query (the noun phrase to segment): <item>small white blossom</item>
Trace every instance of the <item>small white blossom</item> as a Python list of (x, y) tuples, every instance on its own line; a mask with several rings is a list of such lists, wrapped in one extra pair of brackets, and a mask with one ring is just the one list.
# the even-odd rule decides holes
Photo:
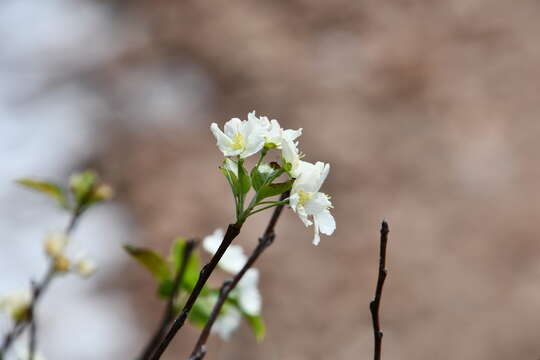
[(288, 138), (283, 138), (282, 145), (282, 158), (290, 167), (288, 170), (289, 174), (294, 178), (297, 178), (300, 174), (300, 167), (302, 163), (300, 159), (300, 155), (297, 144), (292, 139)]
[(248, 115), (248, 121), (243, 121), (237, 118), (233, 118), (224, 124), (224, 131), (221, 131), (216, 123), (211, 123), (211, 130), (217, 141), (217, 145), (225, 156), (240, 156), (240, 158), (246, 158), (256, 153), (262, 149), (265, 143), (265, 136), (267, 131), (253, 112)]
[(274, 172), (274, 169), (267, 163), (263, 163), (259, 165), (258, 170), (261, 174), (268, 175)]
[(258, 288), (259, 271), (253, 268), (246, 271), (246, 272), (240, 281), (237, 286), (238, 298), (240, 306), (244, 312), (250, 315), (258, 315), (261, 313), (262, 303), (262, 298)]
[(288, 139), (292, 141), (301, 136), (302, 132), (302, 128), (297, 130), (287, 129), (282, 129), (278, 121), (274, 119), (270, 120), (264, 116), (260, 116), (259, 120), (266, 130), (265, 141), (266, 145), (272, 145), (280, 149), (282, 148), (282, 143), (284, 139)]
[(58, 233), (53, 233), (47, 236), (45, 240), (45, 250), (48, 255), (54, 257), (62, 254), (68, 242), (68, 238), (65, 233), (57, 232)]
[(87, 278), (91, 276), (95, 273), (97, 269), (97, 265), (96, 264), (93, 260), (86, 257), (81, 257), (75, 262), (74, 267), (78, 274), (82, 276), (83, 277)]
[[(238, 298), (240, 306), (246, 314), (255, 315), (260, 314), (262, 306), (262, 298), (258, 288), (259, 273), (257, 269), (252, 268), (247, 270), (234, 291)], [(230, 245), (224, 254), (218, 265), (224, 270), (232, 274), (236, 275), (247, 262), (247, 258), (241, 246), (237, 245)], [(214, 233), (204, 238), (203, 243), (204, 249), (212, 254), (216, 253), (224, 237), (224, 231), (218, 228)]]
[(31, 292), (28, 290), (20, 290), (0, 297), (0, 311), (5, 313), (9, 315), (15, 322), (21, 321), (25, 317), (31, 302), (32, 296)]
[(222, 313), (219, 316), (215, 322), (212, 327), (211, 332), (218, 334), (223, 340), (228, 341), (235, 330), (240, 326), (242, 318), (242, 314), (235, 308), (230, 306), (224, 308)]
[(238, 177), (238, 164), (234, 161), (229, 158), (225, 158), (223, 166), (224, 168), (232, 173), (236, 176)]
[[(248, 260), (241, 246), (237, 245), (230, 245), (222, 257), (218, 265), (224, 270), (232, 274), (238, 273)], [(203, 246), (205, 250), (212, 254), (216, 253), (224, 238), (224, 233), (223, 229), (216, 229), (213, 234), (206, 236), (203, 240)]]
[[(306, 226), (314, 225), (314, 235), (313, 244), (318, 245), (320, 241), (320, 237), (319, 232), (330, 236), (334, 231), (336, 227), (335, 221), (329, 210), (332, 206), (329, 196), (319, 191), (329, 172), (330, 166), (321, 162), (313, 164), (303, 161), (302, 160), (298, 166), (299, 171), (299, 175), (293, 184), (289, 201), (290, 206), (299, 216)], [(310, 215), (314, 221), (309, 220)]]

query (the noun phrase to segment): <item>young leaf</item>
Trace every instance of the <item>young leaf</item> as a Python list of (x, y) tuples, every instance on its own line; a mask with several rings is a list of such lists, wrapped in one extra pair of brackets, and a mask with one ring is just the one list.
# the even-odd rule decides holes
[(209, 318), (212, 311), (213, 305), (215, 303), (215, 299), (214, 295), (212, 298), (208, 297), (199, 297), (195, 303), (190, 313), (189, 314), (189, 318), (191, 322), (195, 325), (200, 327), (204, 327)]
[(161, 284), (167, 280), (171, 280), (172, 279), (170, 270), (167, 263), (163, 257), (157, 253), (149, 249), (136, 247), (129, 245), (125, 245), (124, 249), (134, 258), (148, 270), (149, 270), (159, 283)]
[(17, 180), (17, 183), (26, 187), (40, 192), (49, 196), (55, 200), (62, 207), (67, 209), (69, 208), (65, 192), (63, 188), (56, 184), (42, 181), (34, 180), (30, 178), (24, 178)]
[(266, 198), (274, 196), (279, 195), (291, 189), (292, 188), (293, 180), (289, 180), (289, 181), (281, 183), (271, 184), (265, 185), (259, 189), (258, 193), (257, 194), (257, 200), (260, 201)]
[(266, 329), (264, 321), (262, 317), (263, 316), (258, 315), (256, 316), (243, 313), (244, 318), (245, 318), (248, 323), (258, 342), (260, 342), (264, 339), (266, 331)]
[[(198, 279), (201, 266), (201, 261), (199, 256), (197, 252), (193, 251), (190, 256), (188, 260), (183, 278), (182, 285), (181, 283), (182, 288), (189, 291), (193, 290), (194, 287)], [(180, 270), (180, 269), (184, 255), (186, 244), (186, 239), (178, 237), (174, 242), (171, 251), (171, 261), (173, 266), (173, 270), (175, 273)]]
[(91, 200), (90, 192), (92, 192), (95, 185), (97, 181), (97, 176), (95, 172), (91, 171), (85, 171), (80, 173), (72, 175), (70, 181), (70, 186), (72, 190), (78, 205), (87, 205), (87, 202)]
[(253, 187), (257, 192), (264, 184), (266, 180), (266, 178), (263, 174), (259, 172), (258, 167), (254, 167), (251, 172), (251, 179)]
[(223, 173), (229, 184), (234, 196), (237, 197), (238, 195), (238, 180), (235, 174), (223, 167), (219, 167), (220, 171)]
[(251, 180), (243, 165), (244, 164), (241, 160), (238, 164), (238, 184), (239, 182), (238, 190), (244, 194), (248, 193), (251, 187)]

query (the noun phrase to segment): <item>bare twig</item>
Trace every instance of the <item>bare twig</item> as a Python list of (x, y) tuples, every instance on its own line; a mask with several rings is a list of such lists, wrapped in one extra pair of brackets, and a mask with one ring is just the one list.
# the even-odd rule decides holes
[(202, 267), (196, 284), (193, 290), (180, 313), (176, 318), (155, 349), (150, 357), (141, 359), (142, 360), (158, 360), (164, 352), (176, 334), (184, 324), (190, 311), (210, 276), (228, 247), (241, 231), (242, 224), (236, 223), (238, 224), (230, 224), (228, 227), (223, 240), (220, 246), (214, 255), (208, 263)]
[(171, 322), (174, 317), (174, 310), (175, 300), (181, 290), (181, 285), (183, 281), (185, 272), (192, 253), (197, 243), (197, 240), (193, 239), (187, 241), (184, 251), (181, 264), (174, 280), (172, 291), (166, 306), (160, 323), (154, 334), (144, 349), (139, 359), (145, 359), (152, 355), (153, 351), (160, 341)]
[(29, 337), (29, 360), (34, 360), (35, 353), (37, 340), (37, 322), (34, 315), (35, 305), (36, 304), (35, 299), (38, 292), (38, 285), (33, 281), (31, 282), (32, 296), (31, 305), (28, 311), (28, 320), (30, 324)]
[[(284, 205), (282, 204), (276, 207), (264, 233), (256, 247), (241, 270), (234, 276), (233, 280), (228, 280), (223, 283), (220, 292), (219, 297), (206, 324), (202, 331), (189, 359), (190, 360), (202, 360), (206, 353), (206, 344), (213, 325), (217, 319), (223, 306), (225, 303), (231, 291), (234, 290), (237, 285), (245, 274), (252, 266), (265, 249), (271, 245), (275, 238), (275, 226), (283, 209)], [(290, 194), (286, 193), (282, 195), (281, 200), (287, 198)]]
[(374, 338), (374, 360), (381, 360), (381, 352), (383, 333), (380, 328), (379, 311), (383, 287), (387, 275), (386, 264), (386, 251), (389, 229), (387, 222), (383, 220), (380, 232), (380, 251), (379, 260), (378, 277), (374, 300), (370, 302), (370, 310), (372, 319)]

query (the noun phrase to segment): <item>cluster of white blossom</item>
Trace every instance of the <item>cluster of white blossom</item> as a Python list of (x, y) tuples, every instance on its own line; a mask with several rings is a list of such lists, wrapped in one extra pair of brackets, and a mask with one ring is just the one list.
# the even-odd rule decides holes
[[(250, 268), (246, 272), (234, 290), (233, 294), (238, 300), (239, 305), (244, 313), (253, 316), (260, 315), (262, 307), (262, 298), (258, 288), (259, 272), (256, 268)], [(231, 334), (237, 329), (241, 322), (242, 315), (235, 307), (226, 307), (213, 326), (212, 331), (216, 333), (225, 340), (229, 339)], [(241, 270), (246, 263), (248, 259), (241, 246), (237, 245), (230, 245), (226, 251), (218, 264), (220, 268), (229, 273), (235, 275)], [(205, 237), (203, 241), (203, 245), (204, 249), (213, 255), (216, 253), (224, 237), (224, 229), (216, 229), (212, 234)]]
[[(283, 129), (277, 120), (270, 120), (263, 116), (257, 117), (254, 111), (248, 114), (248, 120), (233, 118), (225, 123), (223, 132), (216, 123), (211, 123), (211, 130), (217, 141), (217, 145), (226, 157), (236, 157), (236, 161), (226, 158), (224, 167), (238, 175), (238, 161), (262, 151), (261, 160), (269, 149), (277, 149), (281, 151), (282, 169), (294, 180), (288, 202), (293, 211), (297, 214), (306, 226), (314, 225), (314, 235), (313, 242), (316, 246), (320, 241), (320, 233), (331, 235), (336, 227), (335, 221), (329, 210), (333, 207), (329, 196), (319, 191), (328, 174), (330, 165), (320, 162), (312, 163), (301, 160), (297, 139), (302, 133), (302, 129), (295, 130)], [(259, 172), (272, 172), (272, 167), (259, 161), (257, 165)]]
[(69, 240), (68, 236), (64, 233), (59, 232), (50, 234), (45, 240), (44, 245), (46, 254), (51, 258), (55, 271), (60, 272), (64, 272), (73, 271), (85, 278), (89, 277), (95, 273), (97, 267), (93, 260), (85, 256), (82, 252), (76, 255), (72, 261), (66, 254), (65, 250)]

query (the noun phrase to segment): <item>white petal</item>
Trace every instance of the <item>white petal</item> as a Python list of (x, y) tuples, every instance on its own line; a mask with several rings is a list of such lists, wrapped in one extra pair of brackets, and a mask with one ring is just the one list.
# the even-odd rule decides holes
[(308, 215), (315, 215), (324, 211), (331, 207), (331, 203), (328, 198), (326, 194), (319, 192), (312, 195), (311, 199), (307, 200), (304, 205), (305, 210)]
[(314, 218), (314, 237), (312, 243), (317, 246), (320, 242), (319, 226), (316, 218)]
[(314, 216), (315, 221), (316, 221), (321, 232), (326, 235), (332, 235), (336, 228), (336, 223), (334, 218), (331, 214), (330, 211), (326, 210)]
[(234, 161), (228, 158), (226, 158), (224, 162), (224, 168), (236, 175), (238, 178), (238, 164)]
[(223, 256), (218, 264), (223, 270), (228, 272), (232, 274), (236, 274), (240, 271), (247, 261), (247, 257), (244, 252), (241, 246), (237, 245), (230, 245), (227, 249)]
[(238, 285), (239, 298), (239, 302), (242, 309), (247, 313), (251, 315), (259, 315), (261, 311), (262, 305), (262, 298), (260, 293), (258, 289), (258, 282), (259, 274), (257, 269), (249, 269), (244, 275), (244, 276)]
[(210, 128), (217, 141), (217, 145), (220, 150), (225, 154), (223, 155), (229, 156), (231, 156), (226, 154), (230, 151), (232, 144), (232, 140), (228, 137), (221, 131), (216, 123), (212, 123)]
[(218, 318), (214, 324), (212, 328), (212, 332), (216, 333), (224, 340), (229, 340), (233, 332), (240, 326), (242, 318), (242, 314), (238, 310), (231, 306), (228, 306), (225, 310)]
[(287, 129), (288, 130), (283, 130), (282, 137), (287, 138), (291, 140), (295, 140), (297, 138), (302, 135), (302, 133), (303, 129), (301, 128), (297, 130)]
[(210, 235), (206, 236), (203, 240), (203, 248), (207, 251), (212, 254), (216, 253), (224, 237), (224, 230), (220, 228), (218, 228)]
[(231, 119), (225, 123), (224, 128), (224, 132), (231, 140), (234, 138), (235, 134), (239, 133), (243, 134), (243, 121), (238, 118), (233, 118)]

